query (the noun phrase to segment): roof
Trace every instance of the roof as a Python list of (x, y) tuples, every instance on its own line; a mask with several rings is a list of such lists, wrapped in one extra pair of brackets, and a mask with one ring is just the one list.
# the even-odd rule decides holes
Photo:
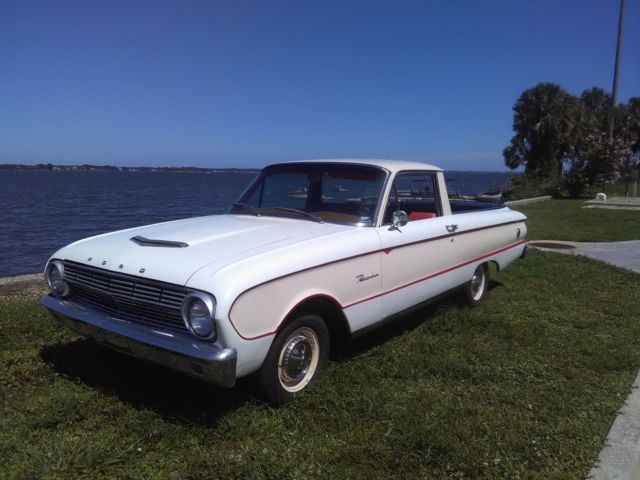
[(443, 171), (441, 168), (424, 162), (387, 159), (354, 159), (344, 158), (342, 159), (321, 159), (305, 160), (282, 162), (280, 163), (335, 163), (358, 164), (380, 167), (384, 168), (394, 173), (403, 170), (420, 170)]

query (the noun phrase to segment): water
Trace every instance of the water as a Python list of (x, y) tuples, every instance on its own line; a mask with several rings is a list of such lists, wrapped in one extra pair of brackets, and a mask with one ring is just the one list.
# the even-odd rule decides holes
[(468, 195), (489, 192), (495, 192), (508, 185), (509, 178), (512, 173), (508, 172), (467, 172), (448, 171), (444, 173), (447, 181), (448, 193), (457, 193), (461, 195)]
[[(80, 238), (120, 229), (182, 218), (221, 213), (236, 199), (255, 175), (250, 173), (187, 173), (148, 172), (58, 171), (12, 171), (0, 170), (0, 277), (43, 271), (46, 260), (59, 248)], [(497, 189), (506, 182), (509, 173), (449, 172), (449, 190), (463, 194), (483, 192)]]
[(59, 248), (73, 241), (92, 235), (130, 227), (176, 219), (223, 212), (253, 178), (255, 174), (239, 173), (169, 173), (139, 172), (59, 171), (0, 171), (0, 277), (42, 271), (48, 257)]

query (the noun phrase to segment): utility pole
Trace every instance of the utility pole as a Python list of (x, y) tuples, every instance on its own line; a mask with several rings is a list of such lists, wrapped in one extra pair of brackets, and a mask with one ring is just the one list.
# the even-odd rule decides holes
[(620, 7), (616, 50), (613, 82), (609, 124), (609, 140), (611, 143), (613, 139), (614, 123), (614, 115), (617, 98), (619, 68), (619, 64), (621, 52), (621, 44), (623, 28), (624, 18), (625, 0), (620, 0)]

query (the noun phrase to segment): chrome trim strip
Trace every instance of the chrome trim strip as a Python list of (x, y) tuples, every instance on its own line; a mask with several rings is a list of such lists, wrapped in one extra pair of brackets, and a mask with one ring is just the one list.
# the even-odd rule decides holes
[(46, 295), (41, 301), (41, 305), (47, 308), (60, 324), (117, 351), (171, 368), (211, 383), (226, 387), (232, 387), (235, 383), (237, 352), (232, 348), (221, 348), (210, 343), (199, 341), (190, 335), (184, 335), (151, 329), (126, 320), (106, 315), (68, 300)]

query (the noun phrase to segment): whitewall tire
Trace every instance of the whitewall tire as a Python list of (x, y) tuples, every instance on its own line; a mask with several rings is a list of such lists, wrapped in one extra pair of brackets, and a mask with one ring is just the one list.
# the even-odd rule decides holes
[(471, 307), (476, 307), (480, 303), (487, 293), (489, 284), (489, 277), (487, 265), (481, 264), (476, 268), (471, 279), (464, 287), (464, 294), (465, 302)]
[(258, 380), (268, 401), (277, 405), (282, 405), (294, 399), (315, 383), (326, 367), (328, 361), (329, 347), (329, 332), (323, 319), (315, 315), (303, 315), (293, 320), (281, 331), (277, 335), (258, 373)]

